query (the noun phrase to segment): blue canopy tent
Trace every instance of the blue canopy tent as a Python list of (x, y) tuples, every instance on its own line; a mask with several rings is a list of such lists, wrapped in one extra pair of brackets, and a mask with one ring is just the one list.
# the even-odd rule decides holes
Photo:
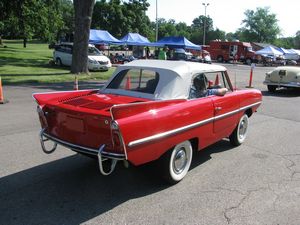
[(94, 44), (122, 44), (119, 40), (114, 37), (107, 31), (103, 30), (99, 30), (91, 29), (90, 32), (89, 43)]
[(191, 42), (187, 39), (185, 37), (179, 36), (168, 36), (170, 37), (165, 37), (156, 42), (152, 43), (151, 44), (150, 46), (162, 47), (167, 46), (173, 48), (183, 48), (188, 49), (201, 50), (201, 48), (200, 46), (195, 44)]
[(129, 33), (123, 37), (120, 41), (122, 44), (138, 46), (148, 46), (149, 44), (151, 45), (150, 41), (145, 37), (137, 33)]

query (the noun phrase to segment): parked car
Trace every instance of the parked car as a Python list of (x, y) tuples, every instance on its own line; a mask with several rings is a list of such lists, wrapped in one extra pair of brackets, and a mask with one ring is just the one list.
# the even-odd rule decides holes
[(193, 54), (189, 52), (187, 52), (183, 49), (179, 48), (180, 49), (175, 49), (174, 51), (172, 60), (178, 60), (191, 61)]
[(111, 61), (115, 64), (124, 64), (130, 62), (134, 60), (136, 60), (136, 58), (134, 56), (130, 55), (124, 56), (126, 55), (116, 55), (111, 57)]
[[(40, 139), (42, 148), (45, 153), (52, 153), (58, 144), (80, 153), (97, 157), (100, 171), (104, 175), (110, 174), (114, 169), (117, 162), (121, 161), (137, 166), (153, 161), (157, 161), (161, 167), (161, 173), (165, 179), (171, 183), (177, 183), (184, 178), (190, 167), (194, 151), (200, 150), (224, 138), (229, 138), (230, 142), (235, 146), (242, 144), (246, 138), (249, 125), (249, 118), (257, 109), (262, 101), (261, 92), (255, 89), (241, 90), (234, 89), (224, 66), (182, 61), (148, 60), (136, 60), (118, 67), (110, 79), (101, 90), (89, 90), (41, 93), (34, 94), (41, 125)], [(199, 76), (206, 77), (206, 81), (214, 79), (217, 87), (227, 87), (229, 91), (223, 96), (210, 96), (192, 99), (190, 95), (194, 79), (198, 79)], [(44, 143), (48, 140), (52, 140), (54, 144), (53, 148), (47, 148)], [(103, 165), (105, 161), (111, 162), (109, 169)]]
[[(88, 69), (92, 71), (96, 71), (98, 70), (103, 71), (107, 71), (112, 65), (109, 58), (104, 55), (93, 45), (89, 44), (88, 51)], [(62, 43), (60, 44), (55, 46), (55, 49), (53, 53), (53, 59), (58, 66), (71, 66), (72, 62), (73, 43)]]
[(277, 88), (283, 87), (288, 88), (300, 88), (300, 69), (299, 67), (285, 66), (283, 67), (278, 67), (272, 71), (266, 73), (265, 81), (263, 82), (266, 86), (267, 84), (268, 91), (273, 92), (275, 92)]

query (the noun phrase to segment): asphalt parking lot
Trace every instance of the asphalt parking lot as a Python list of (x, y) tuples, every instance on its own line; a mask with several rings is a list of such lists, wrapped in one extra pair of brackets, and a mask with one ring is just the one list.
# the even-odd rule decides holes
[[(223, 140), (195, 155), (191, 169), (183, 181), (173, 186), (168, 186), (155, 177), (148, 168), (132, 168), (126, 169), (120, 164), (112, 175), (105, 177), (100, 175), (95, 160), (76, 154), (61, 146), (51, 155), (43, 154), (39, 143), (38, 134), (40, 128), (35, 103), (31, 97), (32, 93), (57, 90), (71, 89), (73, 84), (4, 86), (4, 96), (9, 100), (8, 104), (0, 105), (0, 224), (32, 225), (51, 224), (190, 224), (217, 225), (231, 224), (242, 225), (300, 225), (300, 92), (296, 90), (280, 90), (271, 95), (262, 83), (266, 72), (273, 68), (255, 67), (253, 77), (253, 86), (263, 92), (263, 102), (257, 113), (250, 118), (250, 128), (246, 142), (241, 146), (233, 148), (227, 140)], [(243, 88), (248, 85), (250, 66), (224, 64), (228, 69), (233, 82), (239, 87)], [(98, 82), (79, 84), (81, 88), (93, 88), (102, 84)]]

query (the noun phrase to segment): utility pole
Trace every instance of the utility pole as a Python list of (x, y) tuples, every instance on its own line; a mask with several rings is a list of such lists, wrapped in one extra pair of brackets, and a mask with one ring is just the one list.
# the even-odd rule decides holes
[(158, 40), (158, 9), (157, 0), (156, 1), (156, 43)]
[(210, 4), (208, 3), (202, 3), (202, 4), (205, 8), (205, 15), (204, 20), (203, 35), (203, 45), (205, 45), (206, 31), (206, 12), (207, 6)]

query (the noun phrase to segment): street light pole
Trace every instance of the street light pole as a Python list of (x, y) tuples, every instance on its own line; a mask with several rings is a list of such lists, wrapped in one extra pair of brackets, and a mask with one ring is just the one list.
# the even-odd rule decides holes
[(158, 40), (158, 9), (157, 0), (156, 1), (156, 43)]
[(206, 31), (206, 13), (207, 5), (208, 7), (209, 3), (202, 3), (202, 4), (205, 8), (205, 14), (204, 21), (203, 36), (203, 45), (205, 45), (205, 41)]

